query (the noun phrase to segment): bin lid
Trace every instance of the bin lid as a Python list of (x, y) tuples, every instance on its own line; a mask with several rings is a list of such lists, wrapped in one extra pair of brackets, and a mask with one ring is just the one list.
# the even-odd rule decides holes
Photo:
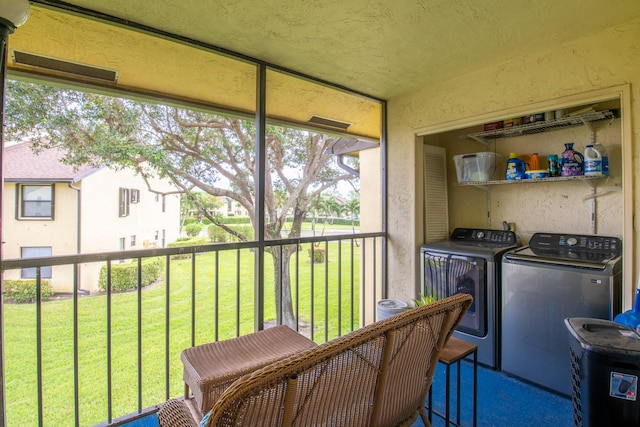
[(565, 318), (565, 324), (570, 333), (580, 344), (587, 351), (609, 355), (621, 355), (640, 356), (640, 336), (635, 330), (628, 326), (615, 322), (607, 320), (592, 318), (577, 318)]

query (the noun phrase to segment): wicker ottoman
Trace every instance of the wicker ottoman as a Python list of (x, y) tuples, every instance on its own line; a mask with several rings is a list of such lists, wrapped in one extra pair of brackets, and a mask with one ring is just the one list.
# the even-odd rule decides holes
[(232, 339), (205, 344), (189, 348), (182, 352), (181, 357), (184, 367), (183, 376), (185, 384), (185, 398), (189, 398), (189, 388), (193, 393), (198, 409), (204, 414), (210, 410), (217, 399), (235, 380), (244, 375), (250, 373), (271, 363), (316, 346), (314, 342), (286, 326), (281, 325)]

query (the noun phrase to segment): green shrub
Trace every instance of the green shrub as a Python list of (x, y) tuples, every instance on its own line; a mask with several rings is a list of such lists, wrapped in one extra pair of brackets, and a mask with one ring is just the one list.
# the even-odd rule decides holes
[(185, 217), (183, 223), (184, 226), (195, 223), (198, 223), (199, 221), (197, 217)]
[[(332, 217), (327, 220), (327, 224), (338, 225), (342, 225), (360, 227), (360, 219), (352, 220), (349, 218), (336, 218)], [(326, 219), (321, 216), (316, 216), (315, 220), (316, 224), (322, 225)], [(303, 223), (310, 223), (314, 220), (309, 216), (303, 220)], [(288, 217), (286, 222), (292, 222), (292, 218)]]
[(167, 245), (167, 247), (192, 246), (201, 245), (207, 243), (207, 239), (202, 237), (190, 238), (181, 237), (175, 240), (175, 242), (169, 243)]
[[(137, 289), (138, 279), (138, 262), (123, 264), (111, 264), (111, 289), (114, 291), (125, 291)], [(145, 287), (158, 280), (163, 270), (165, 260), (161, 257), (143, 259), (142, 263), (141, 286)], [(105, 265), (100, 269), (99, 281), (98, 285), (101, 290), (105, 290), (107, 285), (107, 266)]]
[[(316, 247), (314, 248), (313, 249), (313, 262), (316, 263), (323, 263), (325, 260), (325, 252), (324, 248)], [(308, 249), (309, 256), (311, 259), (312, 253), (312, 248)]]
[[(181, 237), (176, 240), (176, 242), (171, 243), (167, 244), (167, 247), (194, 246), (203, 245), (208, 243), (206, 239), (201, 237), (195, 238), (187, 238)], [(176, 255), (172, 255), (171, 258), (172, 260), (185, 259), (190, 258), (192, 254), (178, 254)]]
[(190, 223), (192, 224), (188, 224), (184, 227), (187, 235), (187, 236), (191, 237), (195, 237), (199, 235), (203, 228), (203, 225), (199, 223)]
[(223, 217), (222, 222), (225, 224), (250, 224), (250, 218), (245, 216), (246, 217), (240, 217), (228, 216), (224, 218)]
[(224, 230), (220, 227), (212, 224), (208, 226), (207, 231), (210, 242), (217, 243), (225, 243), (230, 235)]
[[(5, 296), (14, 300), (19, 303), (31, 303), (36, 301), (37, 293), (36, 279), (31, 280), (7, 280), (3, 281), (3, 287)], [(51, 297), (54, 293), (48, 280), (41, 280), (40, 290), (41, 294), (41, 300), (45, 300)]]

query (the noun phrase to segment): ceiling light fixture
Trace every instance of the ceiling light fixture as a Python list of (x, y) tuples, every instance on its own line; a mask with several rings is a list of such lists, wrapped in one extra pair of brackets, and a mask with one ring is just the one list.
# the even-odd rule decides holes
[(347, 130), (351, 125), (351, 123), (343, 122), (315, 115), (314, 115), (307, 121), (310, 123), (319, 125), (343, 130)]
[(11, 49), (10, 53), (13, 60), (13, 64), (31, 67), (41, 70), (46, 70), (47, 72), (60, 73), (67, 75), (110, 83), (116, 83), (118, 78), (118, 73), (117, 71), (91, 65), (74, 62), (56, 58), (49, 57), (32, 53)]
[(8, 31), (8, 35), (14, 32), (16, 28), (24, 24), (27, 20), (29, 16), (29, 0), (0, 0), (0, 26), (5, 27)]

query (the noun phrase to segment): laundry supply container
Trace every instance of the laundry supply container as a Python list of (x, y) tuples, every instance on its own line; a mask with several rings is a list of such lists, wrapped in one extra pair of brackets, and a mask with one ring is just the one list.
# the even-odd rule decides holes
[(565, 318), (565, 324), (569, 332), (571, 364), (572, 398), (575, 425), (584, 427), (631, 426), (640, 426), (640, 399), (638, 395), (638, 378), (640, 374), (640, 336), (630, 327), (611, 321), (592, 318), (577, 318)]
[(467, 182), (471, 182), (488, 181), (493, 179), (496, 171), (496, 162), (501, 157), (497, 154), (492, 152), (480, 152), (476, 153), (464, 154), (454, 156), (453, 158), (456, 168), (458, 183)]

